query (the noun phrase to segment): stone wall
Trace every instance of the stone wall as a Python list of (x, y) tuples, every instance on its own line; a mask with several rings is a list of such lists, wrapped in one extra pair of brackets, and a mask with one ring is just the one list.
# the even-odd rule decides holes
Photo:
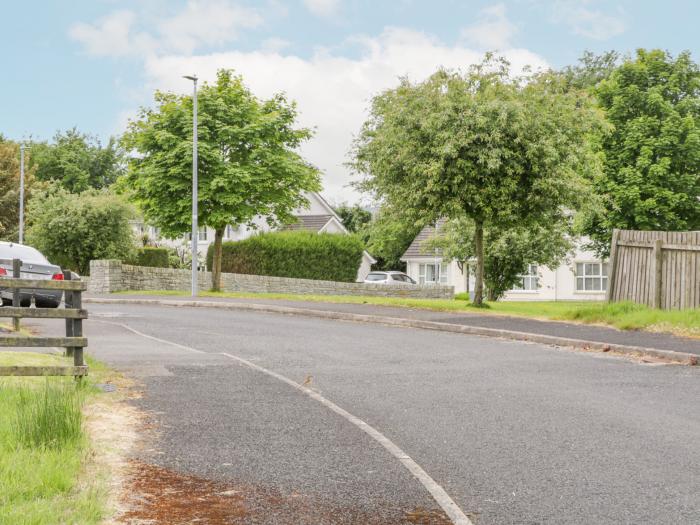
[[(304, 294), (321, 295), (348, 295), (425, 298), (453, 298), (455, 289), (451, 286), (398, 286), (374, 284), (337, 282), (279, 277), (223, 273), (222, 278), (222, 291), (235, 292)], [(88, 291), (94, 293), (108, 293), (120, 291), (178, 290), (186, 291), (190, 289), (190, 270), (184, 269), (156, 268), (126, 265), (117, 260), (95, 260), (90, 262), (90, 275)], [(207, 291), (211, 286), (211, 272), (199, 272), (199, 288)]]

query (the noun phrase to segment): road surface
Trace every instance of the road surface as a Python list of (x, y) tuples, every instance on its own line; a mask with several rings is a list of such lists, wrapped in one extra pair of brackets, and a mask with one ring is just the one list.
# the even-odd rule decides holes
[[(141, 459), (151, 464), (246, 491), (248, 511), (240, 523), (387, 523), (448, 523), (444, 502), (433, 498), (441, 490), (473, 524), (602, 524), (611, 523), (700, 524), (700, 367), (640, 364), (599, 354), (580, 353), (533, 344), (463, 335), (262, 313), (127, 305), (90, 305), (91, 319), (84, 323), (92, 354), (136, 377), (143, 384), (144, 396), (138, 403), (157, 421), (157, 440)], [(403, 460), (360, 426), (364, 423), (406, 455)], [(436, 484), (432, 488), (408, 470), (409, 459)], [(284, 380), (307, 386), (319, 396), (312, 398)]]

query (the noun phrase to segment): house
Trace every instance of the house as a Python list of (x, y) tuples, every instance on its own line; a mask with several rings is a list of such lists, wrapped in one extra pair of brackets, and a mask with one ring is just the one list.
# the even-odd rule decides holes
[[(607, 261), (600, 260), (594, 253), (583, 248), (587, 239), (580, 239), (568, 257), (569, 262), (564, 262), (554, 270), (534, 264), (529, 265), (526, 273), (520, 276), (520, 281), (514, 288), (505, 294), (502, 300), (520, 301), (581, 300), (604, 300), (608, 282)], [(470, 265), (462, 261), (448, 260), (444, 261), (439, 250), (430, 250), (427, 241), (435, 236), (435, 226), (425, 226), (416, 237), (401, 258), (407, 267), (406, 273), (419, 283), (436, 283), (454, 286), (456, 294), (474, 290), (474, 272)], [(438, 231), (445, 221), (438, 221)]]
[[(309, 203), (307, 207), (298, 208), (294, 213), (298, 220), (293, 224), (282, 226), (281, 230), (302, 230), (333, 234), (349, 234), (341, 220), (332, 208), (319, 193), (309, 192), (304, 195)], [(139, 237), (146, 236), (152, 241), (176, 248), (188, 247), (192, 234), (186, 234), (175, 240), (161, 238), (157, 228), (151, 227), (137, 221), (132, 221), (132, 228)], [(249, 227), (245, 225), (237, 226), (227, 226), (224, 235), (224, 241), (236, 241), (245, 239), (259, 232), (271, 231), (273, 228), (269, 226), (264, 217), (256, 217), (253, 222), (254, 227)], [(206, 227), (200, 227), (198, 237), (198, 251), (200, 255), (206, 254), (209, 246), (214, 240), (214, 229)], [(363, 281), (376, 261), (368, 252), (364, 251), (362, 259), (357, 276), (357, 281)]]

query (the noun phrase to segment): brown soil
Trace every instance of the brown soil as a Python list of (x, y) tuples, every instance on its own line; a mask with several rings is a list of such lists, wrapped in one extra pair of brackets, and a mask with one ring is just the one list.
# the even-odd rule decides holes
[(283, 495), (272, 490), (238, 484), (217, 482), (136, 461), (131, 461), (131, 475), (125, 505), (126, 510), (120, 517), (119, 522), (132, 525), (180, 525), (189, 524), (212, 525), (243, 524), (332, 525), (340, 524), (357, 525), (449, 525), (452, 521), (440, 511), (417, 508), (409, 510), (391, 509), (381, 517), (375, 516), (362, 509), (355, 509), (334, 506), (311, 497), (295, 493)]

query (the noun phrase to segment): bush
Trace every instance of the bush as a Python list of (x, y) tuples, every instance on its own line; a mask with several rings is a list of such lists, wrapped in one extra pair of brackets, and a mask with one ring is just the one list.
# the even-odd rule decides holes
[[(363, 244), (355, 235), (324, 234), (301, 231), (263, 233), (241, 241), (222, 243), (222, 272), (287, 277), (346, 282), (355, 282), (362, 257)], [(211, 269), (213, 256), (213, 245), (210, 245), (207, 255), (207, 265)]]
[(170, 252), (167, 248), (151, 247), (147, 246), (142, 248), (137, 249), (135, 256), (133, 258), (127, 259), (126, 263), (140, 266), (166, 268), (170, 266)]
[(88, 274), (90, 261), (94, 259), (114, 259), (125, 260), (133, 256), (134, 248), (134, 236), (128, 221), (133, 215), (132, 209), (118, 196), (102, 191), (91, 190), (76, 195), (55, 187), (36, 195), (30, 199), (27, 216), (30, 222), (27, 232), (27, 243), (38, 249), (53, 263), (82, 274)]

